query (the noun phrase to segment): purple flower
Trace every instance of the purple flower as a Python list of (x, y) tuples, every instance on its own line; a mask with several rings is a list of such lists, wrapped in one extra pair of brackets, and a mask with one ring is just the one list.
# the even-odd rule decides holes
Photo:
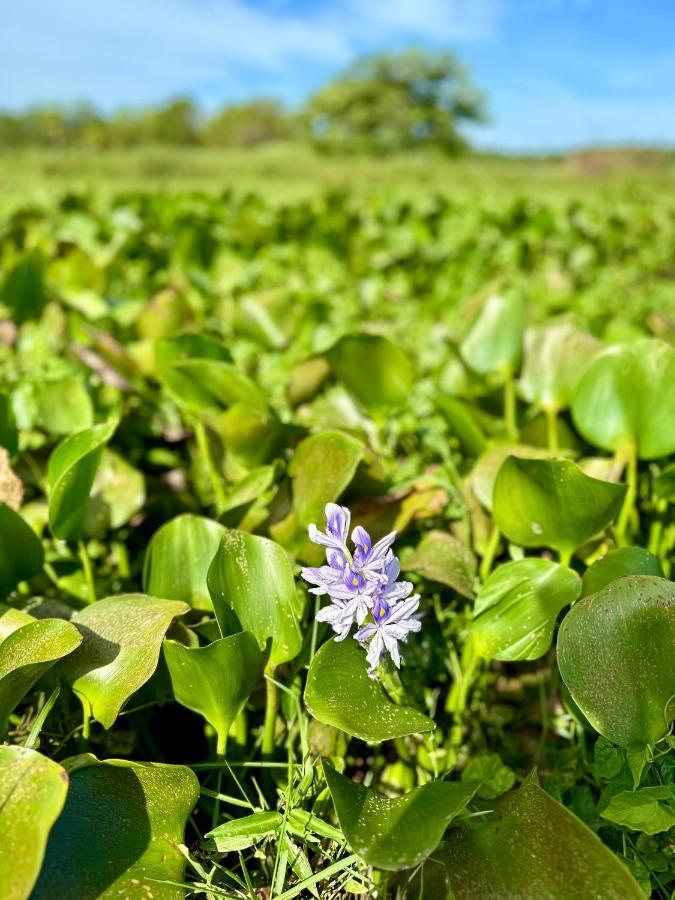
[(369, 674), (374, 677), (383, 658), (388, 652), (396, 666), (400, 668), (400, 655), (398, 643), (405, 640), (410, 632), (419, 631), (421, 626), (419, 620), (414, 614), (419, 604), (419, 595), (410, 596), (414, 586), (409, 582), (397, 581), (401, 565), (391, 549), (396, 534), (392, 532), (373, 545), (369, 533), (361, 526), (355, 526), (351, 536), (355, 551), (350, 551), (347, 542), (351, 516), (347, 508), (331, 503), (325, 509), (327, 523), (325, 532), (320, 532), (314, 524), (309, 526), (309, 536), (312, 541), (326, 547), (326, 566), (302, 568), (302, 577), (311, 585), (310, 592), (316, 595), (329, 595), (331, 604), (317, 612), (317, 620), (328, 623), (336, 633), (336, 641), (346, 639), (354, 623), (359, 629), (354, 636), (359, 642), (368, 645), (367, 659), (370, 665)]

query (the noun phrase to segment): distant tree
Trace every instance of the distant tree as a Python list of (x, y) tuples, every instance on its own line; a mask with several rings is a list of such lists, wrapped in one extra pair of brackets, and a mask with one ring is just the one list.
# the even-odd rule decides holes
[(355, 151), (394, 152), (424, 146), (434, 146), (455, 154), (467, 145), (459, 129), (463, 122), (483, 120), (483, 97), (473, 85), (464, 67), (449, 52), (434, 52), (412, 49), (400, 53), (379, 55), (358, 60), (342, 75), (324, 87), (310, 99), (304, 111), (304, 118), (313, 141), (321, 148), (343, 152)]
[(271, 99), (258, 99), (239, 105), (227, 106), (207, 122), (203, 134), (204, 143), (222, 146), (252, 146), (264, 142), (284, 139), (290, 136), (292, 129), (291, 119), (278, 102)]

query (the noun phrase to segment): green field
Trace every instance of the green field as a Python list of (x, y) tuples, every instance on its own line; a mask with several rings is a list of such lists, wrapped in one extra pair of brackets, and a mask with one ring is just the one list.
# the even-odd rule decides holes
[(238, 152), (148, 150), (99, 154), (59, 151), (0, 155), (0, 742), (0, 863), (0, 897), (35, 900), (72, 897), (291, 899), (456, 900), (672, 897), (675, 751), (673, 734), (675, 487), (675, 176), (671, 156), (625, 151), (552, 160), (422, 156), (334, 159), (290, 144)]

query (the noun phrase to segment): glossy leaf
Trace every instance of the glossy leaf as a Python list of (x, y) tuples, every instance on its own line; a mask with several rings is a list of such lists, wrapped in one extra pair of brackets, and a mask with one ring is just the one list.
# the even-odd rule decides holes
[(507, 661), (537, 659), (545, 654), (551, 645), (555, 623), (561, 610), (575, 601), (579, 595), (581, 587), (580, 577), (571, 569), (543, 559), (523, 559), (504, 564), (493, 572), (478, 592), (470, 631), (476, 652), (487, 659)]
[(230, 633), (232, 625), (231, 610), (235, 613), (242, 629), (253, 633), (262, 650), (271, 639), (269, 660), (271, 667), (290, 660), (298, 654), (302, 644), (302, 635), (298, 621), (303, 602), (297, 592), (290, 563), (283, 548), (269, 539), (232, 529), (226, 531), (208, 573), (208, 586), (216, 615), (223, 637)]
[(374, 743), (404, 735), (431, 731), (435, 726), (433, 720), (412, 707), (400, 706), (391, 701), (378, 681), (369, 678), (364, 650), (353, 639), (349, 638), (342, 642), (328, 640), (317, 652), (310, 663), (304, 700), (309, 712), (322, 723), (334, 726), (355, 737)]
[(66, 540), (79, 540), (84, 534), (91, 490), (105, 446), (112, 436), (116, 427), (116, 422), (109, 422), (77, 433), (67, 438), (58, 445), (50, 456), (47, 475), (49, 486), (49, 525), (54, 536)]
[(0, 644), (0, 736), (4, 735), (9, 715), (41, 676), (58, 660), (74, 651), (82, 641), (82, 636), (72, 624), (60, 619), (44, 619), (33, 621), (23, 625), (7, 636)]
[(499, 444), (484, 452), (476, 462), (469, 477), (470, 482), (479, 501), (485, 509), (492, 511), (493, 503), (494, 484), (498, 473), (505, 460), (512, 455), (519, 458), (534, 459), (545, 459), (550, 458), (550, 451), (539, 447), (535, 447), (523, 444)]
[(207, 578), (209, 567), (216, 554), (226, 529), (216, 521), (204, 517), (186, 513), (171, 519), (155, 532), (147, 548), (143, 568), (143, 588), (146, 593), (158, 597), (184, 601), (195, 609), (210, 610), (212, 606), (207, 584)]
[(0, 847), (0, 896), (5, 900), (24, 900), (29, 897), (40, 871), (50, 830), (62, 810), (68, 789), (68, 776), (60, 765), (35, 751), (17, 746), (0, 746)]
[(367, 863), (381, 869), (396, 871), (417, 865), (436, 848), (450, 822), (464, 809), (475, 793), (477, 786), (463, 783), (441, 781), (433, 782), (412, 790), (401, 797), (389, 799), (362, 785), (355, 783), (337, 772), (329, 762), (324, 761), (324, 773), (336, 810), (341, 828), (351, 848)]
[(185, 892), (174, 883), (182, 881), (185, 861), (178, 845), (183, 843), (185, 824), (200, 795), (196, 777), (188, 767), (116, 760), (94, 762), (71, 771), (69, 792), (64, 809), (52, 831), (40, 876), (31, 900), (50, 900), (69, 897), (77, 898), (151, 897), (155, 900), (179, 900)]
[(586, 367), (601, 349), (600, 344), (590, 335), (579, 331), (567, 322), (554, 322), (530, 328), (525, 332), (525, 354), (519, 384), (522, 395), (530, 403), (543, 410), (557, 411), (566, 409), (570, 406), (575, 389)]
[(474, 371), (482, 375), (511, 372), (515, 371), (520, 361), (522, 352), (524, 325), (524, 306), (522, 300), (514, 296), (507, 297), (491, 296), (484, 304), (471, 326), (461, 345), (461, 354), (468, 366)]
[(202, 715), (212, 726), (217, 733), (219, 746), (223, 752), (230, 727), (248, 699), (253, 689), (262, 676), (264, 667), (264, 657), (254, 636), (247, 631), (214, 641), (205, 647), (191, 648), (172, 640), (164, 641), (164, 653), (176, 700), (184, 706)]
[(544, 460), (522, 459), (512, 456), (507, 458), (500, 469), (495, 482), (493, 500), (493, 512), (495, 521), (503, 533), (511, 540), (526, 547), (548, 546), (563, 552), (571, 552), (594, 536), (602, 532), (620, 510), (626, 487), (588, 477), (575, 463), (568, 460)]
[(640, 547), (625, 547), (612, 550), (592, 564), (583, 575), (582, 596), (586, 597), (601, 590), (615, 580), (631, 575), (644, 575), (660, 577), (664, 575), (661, 565), (658, 559), (648, 551)]
[(647, 338), (607, 348), (591, 362), (577, 388), (572, 406), (572, 415), (579, 431), (590, 443), (609, 451), (624, 450), (633, 444), (640, 459), (655, 459), (675, 453), (675, 392), (671, 389), (675, 379), (675, 349), (659, 339)]
[(387, 338), (379, 335), (358, 334), (343, 337), (325, 354), (335, 374), (362, 406), (369, 408), (392, 406), (404, 403), (408, 396), (413, 383), (413, 369), (409, 358), (399, 346)]
[(142, 594), (125, 594), (102, 599), (76, 613), (71, 620), (79, 629), (84, 639), (78, 650), (63, 662), (64, 677), (82, 702), (85, 712), (97, 720), (106, 728), (111, 727), (125, 702), (151, 677), (156, 668), (163, 638), (173, 618), (186, 613), (190, 607), (179, 601), (159, 599)]
[(426, 876), (434, 880), (434, 893), (424, 893), (425, 900), (447, 897), (456, 900), (492, 900), (496, 898), (545, 898), (552, 900), (575, 897), (599, 900), (639, 900), (645, 896), (626, 868), (609, 848), (579, 819), (554, 800), (532, 780), (528, 780), (520, 789), (499, 801), (493, 814), (486, 820), (460, 826), (452, 830), (442, 847), (432, 854), (421, 875), (426, 885)]
[(22, 581), (28, 579), (43, 567), (44, 554), (41, 541), (23, 518), (5, 503), (0, 502), (0, 597), (5, 597)]
[(473, 595), (473, 588), (477, 570), (477, 563), (474, 555), (467, 546), (449, 533), (438, 531), (431, 531), (426, 534), (413, 553), (404, 558), (403, 567), (404, 571), (414, 572), (428, 579), (448, 586), (464, 597), (471, 599)]
[(572, 608), (563, 621), (558, 634), (558, 663), (562, 677), (576, 703), (592, 726), (607, 739), (623, 747), (641, 745), (658, 740), (667, 732), (674, 708), (666, 709), (675, 692), (675, 668), (673, 664), (673, 648), (675, 641), (675, 583), (658, 578), (646, 576), (630, 576), (613, 582), (600, 591), (580, 601)]

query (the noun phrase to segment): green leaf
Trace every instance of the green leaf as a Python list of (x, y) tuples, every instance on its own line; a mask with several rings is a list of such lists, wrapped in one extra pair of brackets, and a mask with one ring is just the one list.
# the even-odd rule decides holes
[[(579, 819), (554, 800), (534, 782), (528, 780), (520, 789), (499, 801), (494, 814), (486, 821), (463, 825), (453, 829), (443, 846), (433, 853), (422, 871), (421, 878), (431, 877), (442, 882), (447, 895), (455, 900), (493, 900), (497, 898), (547, 898), (558, 900), (589, 898), (596, 900), (644, 900), (644, 895), (628, 871), (610, 849)], [(435, 897), (442, 897), (438, 885)], [(439, 879), (439, 869), (445, 877)], [(573, 888), (569, 880), (573, 873)]]
[(47, 294), (44, 283), (44, 277), (46, 265), (44, 256), (39, 249), (33, 249), (26, 253), (9, 273), (0, 292), (0, 302), (4, 303), (10, 310), (12, 320), (19, 325), (31, 319), (35, 319), (39, 317), (47, 301)]
[(500, 444), (488, 450), (481, 455), (474, 466), (469, 477), (470, 482), (479, 501), (485, 509), (492, 511), (493, 505), (494, 484), (499, 471), (505, 460), (512, 455), (519, 458), (532, 459), (545, 459), (550, 458), (550, 451), (545, 449), (524, 444)]
[(632, 575), (647, 575), (663, 577), (663, 571), (659, 560), (647, 550), (640, 547), (625, 547), (610, 551), (591, 565), (586, 571), (583, 576), (582, 592), (581, 597), (585, 597), (598, 592), (617, 579)]
[(302, 643), (302, 635), (298, 621), (304, 601), (299, 598), (288, 556), (283, 548), (269, 539), (232, 529), (226, 531), (216, 555), (209, 569), (207, 581), (216, 616), (223, 636), (229, 634), (232, 624), (231, 609), (235, 614), (243, 630), (251, 632), (263, 649), (271, 639), (269, 662), (273, 668), (292, 659), (299, 653)]
[(184, 601), (197, 610), (212, 610), (212, 605), (207, 583), (208, 569), (217, 552), (226, 529), (217, 522), (204, 517), (186, 513), (171, 519), (155, 532), (147, 548), (143, 569), (143, 590), (148, 594), (159, 597)]
[(389, 799), (362, 785), (353, 782), (336, 771), (330, 763), (324, 760), (324, 773), (336, 810), (340, 826), (352, 849), (367, 863), (381, 869), (396, 871), (417, 865), (436, 848), (450, 822), (464, 809), (475, 793), (476, 786), (442, 781), (433, 782), (414, 789), (399, 798)]
[(47, 475), (49, 487), (49, 525), (54, 536), (66, 540), (79, 540), (84, 534), (91, 491), (104, 448), (114, 433), (117, 422), (108, 422), (77, 433), (65, 439), (54, 450), (49, 459)]
[(0, 644), (0, 736), (4, 735), (9, 715), (35, 683), (55, 662), (75, 650), (82, 641), (82, 637), (76, 628), (68, 622), (60, 619), (44, 619), (33, 621), (23, 625), (11, 633)]
[(82, 702), (86, 716), (90, 715), (107, 728), (111, 727), (127, 699), (146, 682), (155, 671), (163, 638), (173, 618), (186, 613), (190, 607), (179, 601), (159, 599), (137, 593), (107, 597), (74, 614), (71, 621), (77, 626), (84, 639), (80, 647), (62, 663), (64, 677)]
[(41, 569), (44, 561), (44, 554), (41, 542), (33, 530), (20, 515), (3, 502), (0, 502), (0, 598), (8, 595), (20, 582), (29, 578)]
[(155, 370), (158, 378), (177, 402), (193, 408), (210, 408), (213, 404), (213, 398), (207, 388), (201, 385), (200, 381), (195, 379), (190, 371), (184, 372), (177, 367), (178, 363), (192, 359), (197, 359), (228, 363), (232, 362), (231, 354), (222, 343), (198, 334), (186, 334), (175, 337), (160, 339), (155, 342)]
[(104, 535), (108, 530), (121, 528), (135, 515), (143, 509), (146, 499), (145, 480), (143, 474), (127, 462), (122, 456), (105, 448), (91, 490), (92, 495), (87, 512), (86, 530), (88, 535)]
[(672, 664), (675, 639), (675, 584), (660, 578), (645, 576), (630, 576), (613, 582), (602, 590), (578, 602), (563, 619), (558, 636), (558, 662), (561, 674), (575, 702), (593, 727), (610, 741), (623, 747), (642, 745), (658, 740), (667, 732), (672, 715), (666, 709), (675, 692), (675, 668)]
[(324, 355), (338, 378), (361, 405), (367, 408), (373, 408), (399, 405), (407, 401), (413, 382), (413, 368), (409, 358), (399, 346), (387, 338), (379, 335), (358, 334), (343, 337)]
[(597, 740), (594, 747), (594, 754), (593, 771), (596, 777), (609, 780), (616, 777), (620, 773), (623, 768), (625, 760), (625, 755), (623, 750), (600, 735)]
[(530, 403), (543, 410), (557, 411), (566, 409), (570, 406), (575, 389), (586, 367), (601, 349), (600, 344), (588, 334), (578, 331), (569, 322), (554, 322), (527, 329), (525, 336), (525, 356), (519, 384), (522, 395)]
[(35, 393), (38, 421), (50, 434), (62, 436), (86, 429), (93, 425), (94, 413), (92, 401), (81, 375), (77, 372), (57, 381), (48, 381), (36, 386)]
[(199, 797), (199, 787), (196, 777), (187, 767), (116, 760), (108, 761), (87, 765), (72, 772), (66, 805), (51, 834), (41, 873), (31, 900), (53, 900), (57, 898), (90, 898), (151, 897), (155, 900), (178, 900), (184, 896), (183, 888), (158, 881), (182, 882), (185, 860), (178, 846), (184, 842), (185, 823)]
[(248, 632), (242, 632), (213, 642), (205, 647), (189, 648), (173, 640), (164, 640), (164, 653), (176, 700), (184, 706), (202, 715), (214, 728), (218, 736), (219, 753), (224, 753), (227, 736), (231, 725), (244, 706), (251, 692), (262, 676), (264, 667), (264, 657), (254, 636)]
[(11, 399), (8, 395), (0, 393), (0, 446), (5, 447), (10, 456), (14, 456), (18, 450), (18, 434)]
[(539, 559), (523, 559), (504, 564), (493, 572), (478, 592), (473, 619), (470, 630), (476, 652), (484, 658), (506, 661), (538, 659), (546, 653), (551, 644), (555, 623), (561, 610), (575, 601), (579, 595), (581, 586), (579, 577), (573, 570), (550, 561)]
[(216, 849), (220, 852), (229, 852), (244, 849), (257, 843), (266, 836), (276, 831), (283, 822), (283, 816), (277, 811), (264, 811), (223, 823), (205, 835), (215, 842)]
[(428, 579), (448, 586), (464, 597), (473, 599), (473, 587), (477, 570), (476, 558), (468, 547), (449, 533), (438, 531), (431, 531), (426, 534), (413, 552), (404, 559), (403, 570), (414, 572)]
[(635, 831), (639, 831), (652, 835), (675, 828), (675, 792), (672, 784), (653, 787), (647, 787), (634, 791), (624, 791), (614, 795), (607, 806), (600, 814), (602, 818)]
[(570, 553), (591, 538), (603, 531), (621, 509), (626, 487), (589, 477), (574, 463), (568, 460), (545, 460), (525, 459), (509, 456), (499, 470), (494, 486), (493, 513), (496, 524), (509, 539), (525, 547), (549, 546), (563, 553)]
[(486, 799), (494, 799), (510, 790), (515, 782), (515, 773), (504, 764), (500, 756), (494, 752), (474, 757), (468, 763), (462, 773), (462, 782), (478, 782), (479, 786), (476, 792), (477, 796)]
[(60, 765), (32, 750), (17, 746), (0, 746), (0, 845), (2, 849), (0, 856), (0, 896), (5, 900), (23, 900), (30, 896), (41, 867), (50, 830), (62, 810), (68, 789), (68, 776)]
[(627, 446), (635, 446), (639, 459), (655, 459), (675, 453), (675, 392), (671, 389), (675, 379), (675, 350), (664, 342), (653, 338), (646, 338), (606, 349), (591, 362), (577, 388), (572, 406), (572, 415), (577, 428), (584, 438), (595, 445), (609, 451), (625, 450)]
[(404, 735), (431, 731), (435, 726), (433, 720), (412, 707), (398, 706), (389, 699), (379, 682), (370, 678), (367, 672), (368, 666), (363, 648), (353, 639), (349, 638), (341, 643), (330, 639), (319, 649), (310, 663), (304, 699), (309, 712), (322, 723), (334, 726), (355, 737), (374, 743)]
[(461, 354), (468, 366), (474, 371), (482, 375), (495, 374), (504, 374), (516, 371), (522, 354), (524, 323), (524, 304), (520, 298), (513, 296), (508, 297), (492, 296), (485, 303), (471, 326), (460, 347)]

